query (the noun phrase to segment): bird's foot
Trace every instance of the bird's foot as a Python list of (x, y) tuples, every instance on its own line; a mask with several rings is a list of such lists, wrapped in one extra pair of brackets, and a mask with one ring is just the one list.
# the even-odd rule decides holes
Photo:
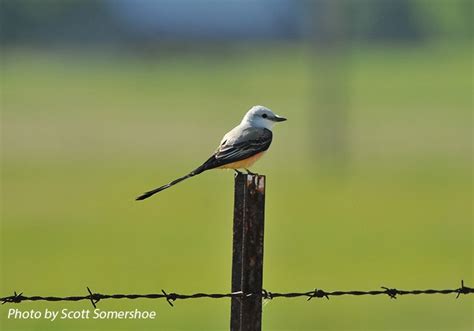
[(251, 172), (249, 169), (244, 169), (248, 172), (246, 173), (250, 175), (254, 175), (258, 176), (258, 173)]

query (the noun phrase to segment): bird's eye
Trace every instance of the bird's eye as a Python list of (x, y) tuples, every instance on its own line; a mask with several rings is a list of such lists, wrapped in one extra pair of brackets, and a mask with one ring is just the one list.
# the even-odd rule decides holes
[(263, 114), (262, 116), (263, 118), (267, 118), (267, 114)]

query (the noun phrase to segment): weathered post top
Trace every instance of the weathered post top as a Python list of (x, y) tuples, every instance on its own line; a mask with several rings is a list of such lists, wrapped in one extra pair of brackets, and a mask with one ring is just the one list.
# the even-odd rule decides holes
[[(235, 177), (233, 239), (232, 280), (232, 292), (254, 293), (258, 294), (262, 293), (263, 271), (263, 249), (264, 227), (265, 187), (265, 175), (237, 174)], [(251, 296), (242, 298), (232, 298), (231, 307), (231, 331), (252, 331), (261, 330), (262, 300), (260, 296)]]

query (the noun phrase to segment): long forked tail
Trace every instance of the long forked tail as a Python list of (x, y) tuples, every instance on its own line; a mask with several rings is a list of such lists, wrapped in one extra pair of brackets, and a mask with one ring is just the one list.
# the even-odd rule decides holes
[(179, 178), (178, 178), (167, 184), (152, 190), (144, 193), (135, 199), (138, 200), (143, 200), (148, 198), (159, 192), (164, 190), (189, 178), (199, 174), (203, 172), (204, 171), (209, 169), (206, 164), (206, 163), (194, 170), (188, 174)]

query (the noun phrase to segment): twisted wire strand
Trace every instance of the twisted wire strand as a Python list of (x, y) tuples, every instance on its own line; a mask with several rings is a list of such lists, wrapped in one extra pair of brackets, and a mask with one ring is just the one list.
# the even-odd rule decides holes
[(269, 300), (277, 298), (298, 298), (305, 297), (308, 301), (314, 298), (324, 298), (328, 299), (332, 296), (367, 296), (385, 295), (394, 300), (397, 296), (410, 295), (457, 294), (456, 299), (462, 294), (466, 295), (474, 293), (474, 288), (468, 287), (464, 285), (464, 281), (461, 281), (461, 287), (452, 289), (421, 289), (407, 290), (385, 287), (383, 287), (379, 290), (372, 290), (368, 291), (356, 290), (342, 291), (338, 290), (334, 291), (327, 291), (320, 289), (316, 289), (304, 292), (287, 292), (285, 293), (268, 291), (264, 289), (258, 293), (245, 293), (241, 291), (226, 293), (198, 293), (190, 294), (168, 293), (163, 290), (159, 293), (141, 294), (103, 294), (94, 292), (87, 286), (88, 295), (59, 297), (57, 296), (27, 296), (15, 291), (13, 295), (0, 298), (1, 304), (10, 303), (20, 303), (26, 301), (48, 301), (52, 302), (63, 301), (79, 301), (86, 300), (90, 301), (95, 309), (97, 303), (102, 300), (111, 299), (165, 299), (172, 307), (174, 301), (181, 300), (207, 298), (215, 299), (228, 298), (240, 298), (242, 299), (254, 297), (258, 297)]

